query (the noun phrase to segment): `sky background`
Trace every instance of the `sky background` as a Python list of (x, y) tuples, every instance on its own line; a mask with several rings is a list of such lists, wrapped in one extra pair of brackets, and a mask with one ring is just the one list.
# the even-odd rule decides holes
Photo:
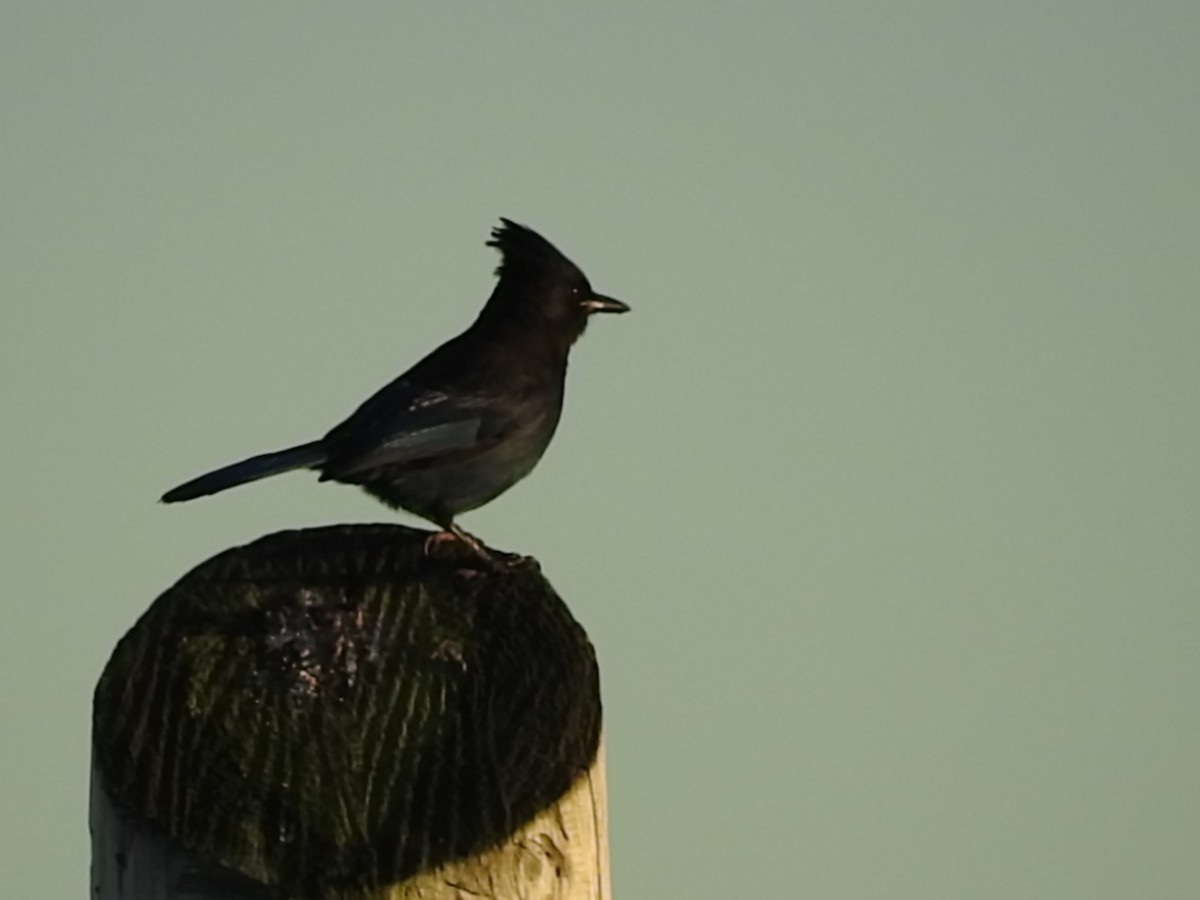
[(0, 864), (7, 897), (84, 897), (91, 690), (115, 642), (157, 594), (210, 554), (272, 531), (306, 525), (399, 519), (362, 493), (297, 473), (184, 507), (158, 506), (163, 490), (219, 464), (321, 435), (374, 390), (472, 319), (493, 284), (488, 232), (502, 214), (541, 230), (634, 313), (595, 321), (573, 355), (566, 411), (555, 442), (533, 477), (462, 523), (494, 545), (535, 555), (598, 646), (606, 706), (614, 891), (618, 899), (1194, 898), (1200, 878), (1200, 248), (1200, 4), (1183, 2), (789, 2), (53, 4), (8, 1), (0, 9), (0, 568)]

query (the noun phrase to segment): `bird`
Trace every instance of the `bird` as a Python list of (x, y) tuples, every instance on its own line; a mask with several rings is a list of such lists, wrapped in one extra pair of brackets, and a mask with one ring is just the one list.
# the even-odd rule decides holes
[(207, 473), (167, 491), (160, 500), (166, 504), (186, 501), (294, 470), (316, 470), (321, 480), (358, 486), (393, 509), (401, 509), (438, 525), (437, 539), (455, 537), (487, 561), (492, 559), (480, 541), (457, 525), (456, 517), (489, 503), (532, 472), (547, 448), (560, 420), (569, 352), (585, 330), (592, 315), (628, 313), (628, 304), (593, 290), (585, 273), (550, 242), (530, 228), (503, 217), (486, 242), (501, 254), (495, 287), (475, 320), (461, 333), (442, 344), (362, 403), (351, 415), (319, 439), (242, 460)]

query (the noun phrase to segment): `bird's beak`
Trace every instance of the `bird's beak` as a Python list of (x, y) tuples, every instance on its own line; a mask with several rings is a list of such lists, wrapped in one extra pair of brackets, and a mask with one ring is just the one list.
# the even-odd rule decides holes
[(630, 311), (630, 307), (620, 300), (596, 294), (589, 297), (580, 304), (590, 313), (624, 313)]

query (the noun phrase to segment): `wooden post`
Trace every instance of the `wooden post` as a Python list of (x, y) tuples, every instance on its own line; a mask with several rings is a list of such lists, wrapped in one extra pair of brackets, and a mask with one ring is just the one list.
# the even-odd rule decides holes
[(284, 532), (220, 554), (194, 570), (157, 599), (115, 650), (97, 686), (93, 712), (92, 900), (391, 900), (456, 898), (611, 900), (598, 673), (588, 638), (531, 560), (498, 571), (455, 542), (440, 542), (426, 554), (427, 532), (376, 524)]

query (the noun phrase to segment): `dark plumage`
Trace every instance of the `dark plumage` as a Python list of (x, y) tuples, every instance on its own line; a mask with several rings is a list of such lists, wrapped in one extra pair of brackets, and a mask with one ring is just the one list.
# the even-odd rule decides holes
[(320, 479), (358, 485), (390, 506), (401, 508), (434, 522), (483, 553), (478, 543), (454, 524), (456, 515), (485, 505), (532, 471), (552, 438), (561, 413), (568, 354), (594, 312), (628, 312), (625, 303), (595, 293), (579, 268), (536, 232), (503, 218), (488, 244), (500, 250), (499, 281), (475, 322), (369, 398), (349, 417), (319, 440), (238, 462), (199, 477), (165, 493), (163, 503), (185, 501), (293, 469), (316, 469)]

